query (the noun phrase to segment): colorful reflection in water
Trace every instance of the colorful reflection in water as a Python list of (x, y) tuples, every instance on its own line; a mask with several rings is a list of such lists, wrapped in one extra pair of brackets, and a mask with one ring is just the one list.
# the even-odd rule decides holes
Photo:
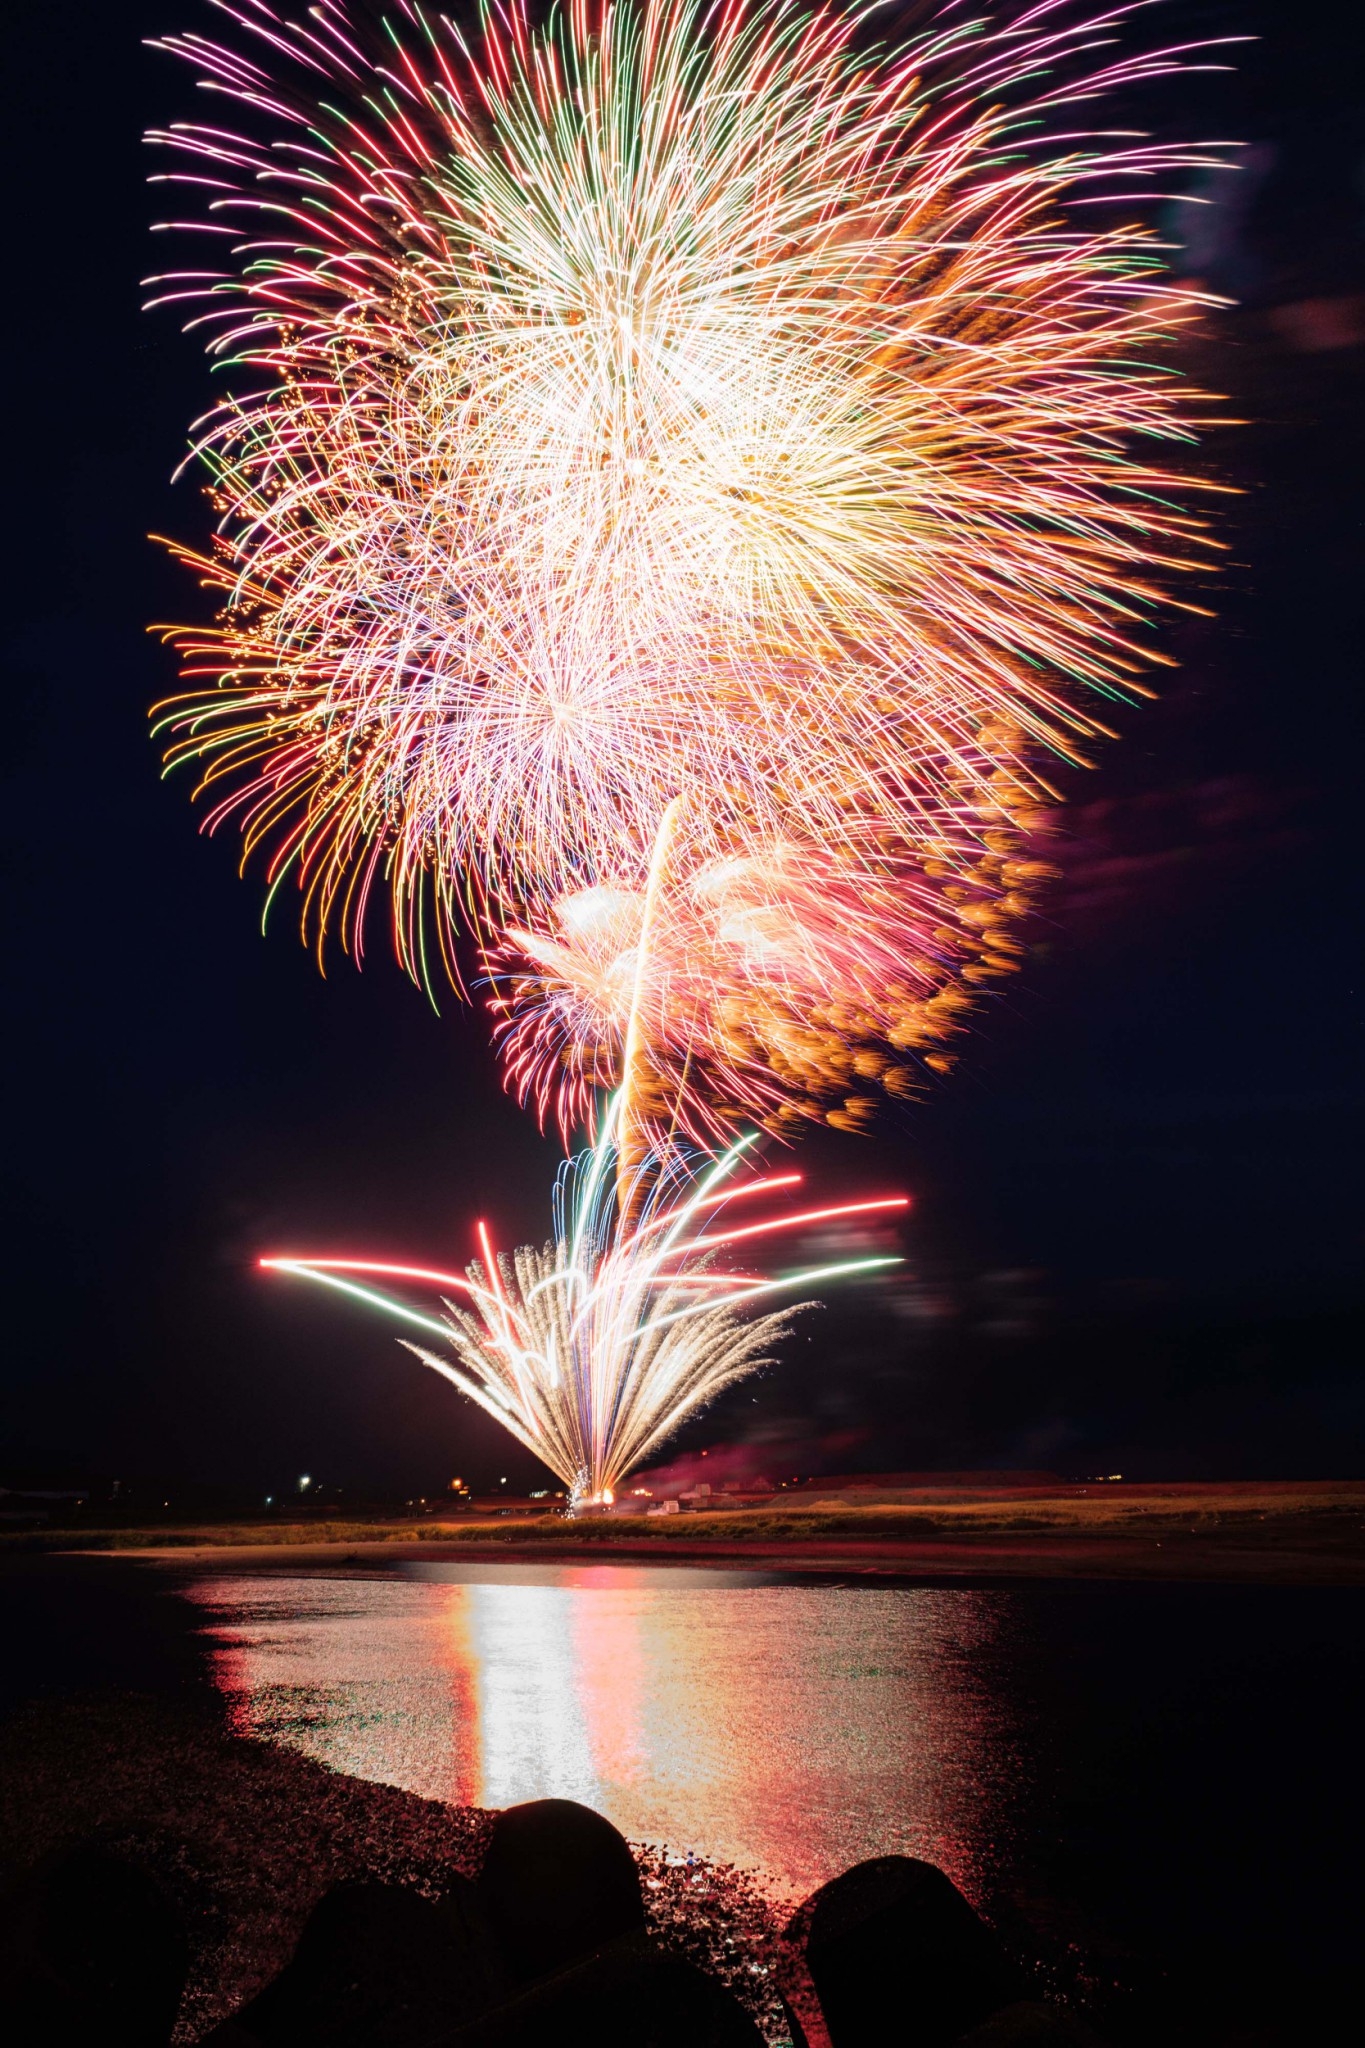
[(441, 1800), (499, 1806), (538, 1796), (575, 1797), (607, 1814), (627, 1836), (757, 1868), (779, 1887), (802, 1892), (863, 1856), (897, 1850), (931, 1857), (977, 1898), (992, 1889), (1020, 1789), (1021, 1749), (1001, 1675), (1013, 1623), (1009, 1595), (968, 1590), (814, 1586), (676, 1569), (410, 1565), (391, 1578), (216, 1576), (190, 1589), (212, 1616), (216, 1675), (240, 1731), (285, 1742), (332, 1768)]

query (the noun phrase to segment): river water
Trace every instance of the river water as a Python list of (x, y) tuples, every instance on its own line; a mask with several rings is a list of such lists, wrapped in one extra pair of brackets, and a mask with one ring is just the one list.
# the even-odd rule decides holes
[(677, 1568), (413, 1564), (355, 1576), (211, 1574), (188, 1587), (210, 1634), (213, 1673), (235, 1725), (339, 1770), (447, 1801), (499, 1806), (544, 1795), (576, 1798), (607, 1814), (628, 1837), (751, 1867), (780, 1896), (795, 1897), (862, 1857), (894, 1851), (929, 1857), (1016, 1938), (1082, 1984), (1168, 1985), (1220, 2015), (1218, 2042), (1289, 2039), (1271, 2012), (1291, 2008), (1336, 1970), (1358, 1912), (1363, 1597), (1354, 1589), (1062, 1585), (974, 1588), (801, 1581)]

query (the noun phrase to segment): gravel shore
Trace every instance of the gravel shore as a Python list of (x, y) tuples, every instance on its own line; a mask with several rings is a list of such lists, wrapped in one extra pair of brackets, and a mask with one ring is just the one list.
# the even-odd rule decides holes
[[(151, 1874), (179, 1907), (190, 1939), (193, 1963), (175, 2041), (191, 2044), (268, 1981), (287, 1960), (313, 1904), (336, 1882), (363, 1875), (438, 1895), (454, 1875), (476, 1873), (493, 1816), (337, 1773), (282, 1747), (232, 1735), (207, 1669), (201, 1616), (180, 1595), (174, 1575), (105, 1559), (13, 1557), (0, 1563), (0, 1629), (7, 1648), (0, 1699), (0, 1888), (15, 1884), (40, 1858), (95, 1837)], [(642, 1845), (636, 1849), (653, 1929), (660, 1938), (732, 1986), (775, 2042), (786, 2034), (770, 1985), (780, 1909), (747, 1874)]]

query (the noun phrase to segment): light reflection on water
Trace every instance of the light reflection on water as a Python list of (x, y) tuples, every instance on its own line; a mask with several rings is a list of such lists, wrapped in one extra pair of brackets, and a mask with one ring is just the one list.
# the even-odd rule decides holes
[(977, 1899), (989, 1891), (1011, 1828), (1022, 1763), (1007, 1687), (997, 1681), (1014, 1622), (1009, 1594), (969, 1590), (791, 1585), (738, 1574), (607, 1566), (547, 1567), (407, 1565), (399, 1577), (348, 1579), (213, 1576), (189, 1589), (213, 1617), (216, 1677), (240, 1731), (284, 1742), (331, 1768), (444, 1801), (500, 1806), (539, 1796), (574, 1797), (605, 1813), (627, 1836), (757, 1868), (779, 1887), (802, 1893), (863, 1856), (898, 1851), (930, 1857)]

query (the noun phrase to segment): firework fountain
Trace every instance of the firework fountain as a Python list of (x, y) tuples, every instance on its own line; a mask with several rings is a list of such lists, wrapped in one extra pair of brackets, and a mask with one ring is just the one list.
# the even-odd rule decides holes
[[(616, 1185), (619, 1094), (608, 1107), (598, 1144), (565, 1164), (555, 1188), (553, 1238), (541, 1251), (524, 1246), (511, 1256), (494, 1252), (483, 1224), (478, 1226), (482, 1255), (460, 1276), (383, 1261), (273, 1257), (261, 1265), (334, 1286), (444, 1339), (456, 1362), (414, 1343), (408, 1347), (540, 1457), (565, 1484), (571, 1504), (610, 1502), (624, 1474), (641, 1463), (694, 1411), (758, 1366), (789, 1324), (791, 1310), (743, 1318), (737, 1309), (813, 1283), (898, 1263), (887, 1255), (844, 1260), (772, 1277), (717, 1268), (718, 1256), (784, 1230), (906, 1208), (904, 1195), (793, 1211), (754, 1222), (719, 1216), (724, 1207), (793, 1187), (801, 1177), (794, 1173), (730, 1182), (753, 1140), (742, 1138), (715, 1159), (694, 1162), (678, 1149), (637, 1160), (623, 1206)], [(358, 1281), (362, 1274), (452, 1291), (441, 1321)]]
[(734, 1314), (771, 1285), (694, 1264), (690, 1221), (744, 1125), (790, 1134), (805, 1118), (852, 1130), (947, 1069), (971, 1005), (1021, 960), (1020, 926), (1048, 869), (1028, 840), (1055, 791), (1046, 762), (1078, 762), (1107, 729), (1093, 706), (1141, 692), (1150, 617), (1208, 540), (1175, 479), (1138, 449), (1189, 438), (1198, 400), (1153, 363), (1204, 302), (1163, 276), (1159, 243), (1132, 218), (1134, 193), (1207, 152), (1089, 128), (1091, 105), (1189, 64), (1188, 52), (1128, 49), (1130, 5), (1090, 11), (1053, 0), (977, 15), (951, 4), (899, 48), (875, 43), (875, 11), (696, 0), (576, 0), (537, 19), (520, 1), (484, 12), (477, 36), (402, 0), (382, 26), (336, 0), (289, 22), (260, 0), (219, 0), (236, 39), (170, 38), (231, 115), (161, 133), (211, 259), (155, 281), (158, 302), (188, 303), (230, 385), (195, 437), (219, 523), (210, 554), (176, 550), (222, 598), (214, 625), (173, 629), (186, 688), (159, 711), (170, 763), (195, 766), (210, 828), (234, 820), (277, 892), (298, 884), (305, 936), (362, 953), (368, 915), (384, 897), (399, 958), (418, 979), (462, 985), (459, 948), (486, 983), (509, 1086), (542, 1118), (597, 1140), (561, 1185), (553, 1245), (471, 1273), (442, 1328), (460, 1363), (445, 1369), (574, 1487), (602, 1492), (695, 1405), (766, 1352), (777, 1325)]

